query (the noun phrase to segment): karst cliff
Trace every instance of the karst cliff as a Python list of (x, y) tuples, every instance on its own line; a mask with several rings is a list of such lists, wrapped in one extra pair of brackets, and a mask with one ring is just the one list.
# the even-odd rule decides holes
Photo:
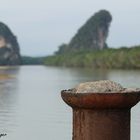
[(12, 32), (7, 25), (1, 22), (0, 23), (0, 65), (20, 65), (21, 63), (20, 49), (19, 46), (17, 39), (17, 38)]

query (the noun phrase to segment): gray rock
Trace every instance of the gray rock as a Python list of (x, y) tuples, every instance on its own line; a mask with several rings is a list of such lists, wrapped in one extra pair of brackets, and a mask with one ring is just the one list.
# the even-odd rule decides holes
[(76, 93), (101, 93), (116, 92), (123, 91), (124, 89), (121, 85), (115, 82), (108, 80), (100, 80), (102, 81), (88, 82), (82, 83), (75, 87), (72, 91)]

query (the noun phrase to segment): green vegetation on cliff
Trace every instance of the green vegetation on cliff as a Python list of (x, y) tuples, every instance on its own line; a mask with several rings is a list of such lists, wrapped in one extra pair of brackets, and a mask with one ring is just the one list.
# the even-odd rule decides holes
[(17, 65), (21, 64), (21, 59), (19, 45), (17, 39), (17, 37), (15, 36), (7, 25), (1, 22), (0, 23), (0, 65)]
[(69, 44), (64, 44), (60, 45), (58, 51), (57, 50), (56, 54), (61, 54), (69, 52), (77, 52), (85, 50), (102, 50), (103, 48), (107, 48), (106, 40), (108, 36), (109, 28), (110, 24), (112, 20), (112, 16), (111, 15), (108, 11), (104, 10), (100, 10), (100, 11), (96, 13), (80, 28), (76, 34), (71, 40)]
[(58, 55), (50, 56), (46, 57), (45, 61), (43, 62), (47, 65), (65, 66), (72, 67), (84, 67), (103, 68), (110, 68), (124, 69), (131, 68), (140, 69), (140, 46), (134, 46), (136, 47), (129, 48), (121, 47), (123, 48), (115, 49), (111, 49), (113, 48), (103, 50), (101, 51), (84, 51), (73, 53), (69, 53)]

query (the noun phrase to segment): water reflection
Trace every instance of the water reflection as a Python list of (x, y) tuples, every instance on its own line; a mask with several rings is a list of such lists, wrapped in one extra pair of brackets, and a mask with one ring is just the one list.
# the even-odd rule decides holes
[(16, 113), (15, 113), (17, 106), (17, 88), (17, 84), (18, 82), (16, 77), (18, 73), (19, 69), (19, 67), (0, 67), (0, 133), (10, 133), (8, 132), (14, 130), (14, 126), (16, 125)]

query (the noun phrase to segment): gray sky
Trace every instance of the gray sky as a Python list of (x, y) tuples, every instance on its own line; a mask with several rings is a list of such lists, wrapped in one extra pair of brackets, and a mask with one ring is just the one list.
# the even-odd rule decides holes
[(112, 47), (128, 46), (140, 44), (140, 27), (139, 29), (140, 23), (140, 0), (119, 0), (115, 1), (111, 0), (104, 0), (106, 1), (100, 0), (0, 0), (0, 21), (4, 22), (11, 28), (13, 32), (18, 38), (21, 50), (21, 54), (35, 56), (51, 54), (56, 51), (59, 45), (63, 43), (68, 43), (73, 36), (80, 27), (96, 12), (102, 9), (109, 10), (113, 17), (113, 19), (110, 30), (109, 37), (107, 41), (108, 45)]

